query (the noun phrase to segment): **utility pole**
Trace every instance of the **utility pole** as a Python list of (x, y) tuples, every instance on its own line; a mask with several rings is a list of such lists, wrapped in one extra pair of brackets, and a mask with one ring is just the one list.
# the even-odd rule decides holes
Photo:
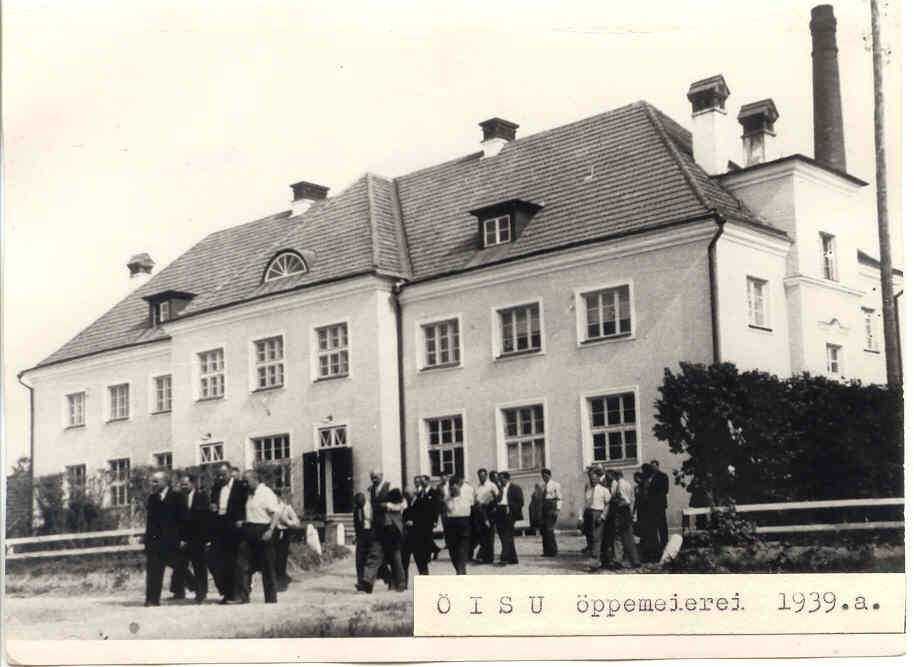
[(877, 219), (880, 260), (880, 269), (887, 385), (892, 388), (900, 388), (902, 384), (902, 374), (898, 322), (893, 281), (893, 270), (887, 200), (885, 143), (884, 128), (884, 99), (882, 62), (883, 56), (881, 42), (879, 0), (870, 0), (872, 31), (872, 48), (874, 83), (874, 132), (875, 138)]

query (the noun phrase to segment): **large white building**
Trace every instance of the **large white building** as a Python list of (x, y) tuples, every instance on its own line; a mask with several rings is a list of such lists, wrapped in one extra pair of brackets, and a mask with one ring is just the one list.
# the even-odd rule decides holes
[[(777, 109), (770, 99), (740, 109), (745, 159), (741, 166), (726, 160), (725, 145), (740, 140), (721, 131), (729, 89), (720, 75), (694, 83), (688, 91), (693, 123), (690, 132), (644, 101), (540, 133), (516, 139), (517, 125), (497, 118), (483, 122), (482, 151), (393, 179), (367, 174), (332, 198), (323, 186), (295, 183), (292, 210), (211, 234), (156, 274), (147, 255), (133, 258), (129, 270), (147, 281), (44, 361), (22, 374), (33, 388), (34, 474), (63, 473), (75, 485), (98, 469), (108, 471), (107, 504), (127, 502), (126, 472), (138, 465), (186, 466), (227, 460), (244, 468), (265, 460), (284, 463), (298, 509), (329, 515), (350, 512), (353, 491), (367, 486), (369, 470), (378, 469), (397, 484), (417, 473), (466, 472), (482, 467), (509, 470), (528, 493), (546, 465), (566, 491), (560, 523), (573, 524), (582, 506), (586, 465), (603, 460), (631, 474), (641, 463), (656, 458), (668, 472), (678, 461), (652, 434), (653, 406), (665, 367), (722, 360), (783, 375), (804, 371), (877, 383), (885, 382), (878, 261), (859, 250), (874, 233), (876, 222), (857, 219), (850, 204), (866, 184), (844, 171), (837, 69), (817, 81), (816, 158), (778, 155), (775, 148)], [(671, 489), (670, 518), (688, 502), (683, 488)], [(834, 54), (822, 47), (815, 56), (827, 66)], [(822, 33), (827, 47), (829, 15), (821, 15)]]

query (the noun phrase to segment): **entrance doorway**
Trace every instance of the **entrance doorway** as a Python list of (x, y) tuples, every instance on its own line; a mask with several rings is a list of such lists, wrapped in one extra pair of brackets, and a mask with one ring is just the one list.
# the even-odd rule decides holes
[(348, 446), (334, 446), (303, 454), (304, 512), (310, 516), (352, 513), (353, 508), (353, 459), (352, 448)]

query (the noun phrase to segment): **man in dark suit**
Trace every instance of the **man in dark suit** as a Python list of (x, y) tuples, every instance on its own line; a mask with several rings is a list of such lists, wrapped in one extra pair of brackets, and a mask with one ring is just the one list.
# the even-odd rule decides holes
[(644, 507), (638, 509), (638, 518), (646, 537), (647, 542), (655, 547), (648, 556), (652, 560), (658, 560), (669, 539), (668, 527), (666, 518), (667, 500), (669, 488), (669, 477), (660, 470), (658, 461), (654, 460), (645, 466), (645, 472), (649, 475), (645, 483), (645, 492), (643, 500)]
[(374, 583), (384, 562), (384, 541), (385, 528), (388, 522), (386, 504), (390, 490), (389, 484), (383, 481), (383, 474), (376, 471), (370, 471), (371, 484), (366, 493), (366, 510), (370, 512), (371, 531), (370, 536), (371, 544), (365, 551), (365, 558), (362, 568), (362, 581), (357, 584), (357, 590), (372, 593)]
[[(185, 594), (185, 587), (191, 588), (195, 594), (195, 600), (199, 604), (207, 597), (208, 577), (206, 563), (206, 546), (210, 539), (211, 519), (210, 502), (207, 495), (197, 489), (197, 478), (190, 474), (185, 474), (180, 477), (179, 486), (182, 495), (179, 528), (179, 541), (178, 560), (176, 567), (175, 597), (181, 599)], [(194, 570), (191, 576), (189, 565)]]
[(523, 492), (520, 487), (512, 483), (508, 472), (499, 472), (500, 496), (496, 506), (495, 519), (501, 545), (501, 553), (498, 565), (517, 564), (518, 560), (514, 542), (514, 522), (521, 519), (524, 502)]
[(427, 575), (432, 543), (433, 543), (432, 532), (437, 521), (441, 506), (441, 499), (436, 490), (430, 487), (430, 477), (422, 475), (414, 477), (415, 492), (409, 502), (409, 506), (404, 512), (404, 519), (406, 527), (406, 538), (402, 554), (403, 558), (404, 573), (408, 575), (410, 556), (415, 559), (417, 569), (420, 575)]
[(144, 542), (144, 548), (146, 555), (146, 589), (145, 606), (159, 606), (164, 573), (166, 565), (174, 565), (179, 539), (178, 530), (180, 503), (178, 496), (170, 487), (168, 478), (164, 472), (159, 471), (153, 474), (151, 481), (152, 491), (147, 500), (146, 511), (146, 528)]
[(239, 598), (234, 586), (235, 572), (241, 538), (241, 529), (245, 519), (245, 506), (248, 494), (245, 484), (232, 476), (228, 464), (223, 463), (219, 468), (216, 475), (216, 482), (213, 487), (210, 507), (212, 512), (212, 540), (213, 544), (209, 565), (223, 604)]

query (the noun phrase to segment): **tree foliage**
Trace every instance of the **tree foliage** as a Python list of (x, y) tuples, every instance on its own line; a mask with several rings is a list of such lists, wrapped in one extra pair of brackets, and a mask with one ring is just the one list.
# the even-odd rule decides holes
[(668, 443), (671, 452), (686, 456), (680, 469), (675, 471), (676, 482), (693, 493), (693, 505), (873, 497), (902, 496), (903, 474), (902, 392), (856, 382), (844, 383), (806, 374), (784, 379), (759, 371), (740, 372), (732, 363), (710, 365), (682, 363), (678, 374), (666, 369), (656, 406), (655, 437)]

